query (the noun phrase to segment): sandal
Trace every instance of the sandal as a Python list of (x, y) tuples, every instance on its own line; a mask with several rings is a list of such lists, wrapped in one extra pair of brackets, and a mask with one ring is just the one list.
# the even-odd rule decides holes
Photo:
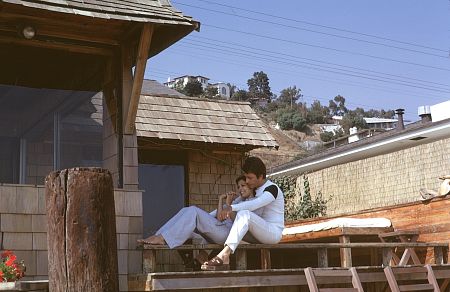
[(201, 268), (202, 270), (215, 271), (225, 271), (230, 269), (230, 268), (229, 264), (224, 264), (223, 260), (218, 257), (214, 257), (214, 258), (202, 265)]

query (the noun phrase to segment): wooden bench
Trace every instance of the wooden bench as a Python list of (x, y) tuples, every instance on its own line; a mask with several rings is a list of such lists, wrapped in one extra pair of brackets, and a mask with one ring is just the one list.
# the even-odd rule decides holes
[[(291, 243), (269, 244), (241, 244), (235, 252), (236, 260), (236, 270), (247, 270), (247, 250), (259, 250), (261, 254), (261, 269), (271, 269), (271, 263), (270, 250), (307, 250), (316, 253), (318, 267), (328, 267), (328, 249), (350, 249), (355, 248), (366, 249), (370, 251), (381, 249), (382, 259), (381, 265), (387, 266), (391, 263), (395, 248), (434, 248), (435, 264), (443, 264), (448, 252), (448, 243), (435, 243), (403, 242), (401, 243)], [(144, 273), (156, 272), (156, 251), (161, 250), (170, 250), (166, 245), (144, 245), (143, 258), (143, 269)], [(184, 245), (176, 248), (173, 250), (185, 250), (189, 251), (202, 250), (222, 249), (224, 246), (217, 244), (209, 244), (205, 245)], [(347, 258), (343, 261), (341, 257), (341, 267), (348, 267), (347, 264), (352, 262), (351, 258)], [(379, 265), (381, 264), (372, 261), (371, 266)], [(348, 257), (348, 254), (343, 255)]]
[[(129, 291), (152, 291), (194, 289), (244, 288), (247, 287), (281, 287), (279, 291), (283, 291), (283, 287), (292, 286), (300, 286), (307, 287), (308, 283), (303, 269), (271, 269), (267, 270), (220, 271), (216, 272), (205, 271), (193, 272), (175, 272), (153, 273), (142, 275), (128, 275), (128, 282)], [(369, 291), (385, 291), (381, 288), (388, 285), (386, 276), (382, 267), (356, 267), (360, 282), (365, 286), (369, 286)], [(450, 265), (435, 265), (433, 269), (435, 277), (441, 283), (441, 289), (450, 276)], [(341, 279), (330, 279), (328, 283), (346, 283)], [(328, 270), (339, 270), (342, 268), (328, 268)]]
[[(313, 242), (328, 243), (337, 242), (341, 243), (362, 242), (377, 242), (379, 234), (386, 233), (393, 231), (393, 227), (336, 227), (331, 229), (299, 233), (283, 235), (281, 242), (284, 243), (300, 243)], [(351, 249), (347, 248), (340, 249), (341, 265), (343, 267), (351, 267), (352, 265), (351, 258), (352, 260)]]

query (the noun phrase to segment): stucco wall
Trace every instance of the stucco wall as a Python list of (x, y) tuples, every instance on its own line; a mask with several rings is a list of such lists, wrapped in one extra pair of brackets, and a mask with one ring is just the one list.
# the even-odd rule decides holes
[[(324, 198), (331, 198), (328, 204), (327, 215), (333, 215), (379, 207), (415, 201), (420, 198), (419, 189), (424, 188), (437, 189), (441, 181), (437, 177), (450, 173), (450, 138), (390, 153), (331, 167), (317, 171), (308, 174), (312, 195), (322, 192)], [(296, 184), (304, 185), (300, 176)]]

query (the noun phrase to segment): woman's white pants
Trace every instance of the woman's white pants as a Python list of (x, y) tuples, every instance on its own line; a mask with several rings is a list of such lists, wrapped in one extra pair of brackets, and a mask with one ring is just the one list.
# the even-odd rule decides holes
[[(243, 239), (250, 242), (272, 244), (280, 241), (282, 234), (281, 228), (277, 227), (263, 219), (251, 211), (246, 210), (238, 211), (232, 226), (230, 222), (221, 222), (205, 211), (195, 206), (184, 207), (155, 233), (162, 235), (169, 247), (172, 248), (182, 245), (188, 239), (193, 238), (197, 233), (207, 240), (215, 243), (228, 245), (234, 252), (239, 244)], [(251, 233), (251, 236), (245, 236), (247, 232)]]

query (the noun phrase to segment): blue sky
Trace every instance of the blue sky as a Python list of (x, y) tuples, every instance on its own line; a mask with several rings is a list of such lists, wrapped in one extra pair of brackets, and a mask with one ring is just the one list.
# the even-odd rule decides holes
[(432, 105), (450, 99), (450, 0), (394, 0), (363, 1), (347, 0), (343, 1), (327, 0), (301, 1), (261, 1), (177, 0), (171, 2), (175, 7), (202, 23), (201, 31), (193, 33), (148, 61), (145, 78), (166, 82), (168, 77), (184, 75), (202, 75), (210, 78), (212, 82), (228, 82), (247, 90), (247, 81), (255, 71), (263, 71), (269, 75), (271, 89), (276, 95), (283, 89), (294, 85), (301, 89), (304, 96), (302, 101), (310, 104), (316, 99), (328, 106), (328, 100), (339, 94), (345, 97), (348, 108), (362, 107), (366, 109), (388, 109), (405, 108), (407, 120), (417, 120), (417, 107), (421, 105)]

